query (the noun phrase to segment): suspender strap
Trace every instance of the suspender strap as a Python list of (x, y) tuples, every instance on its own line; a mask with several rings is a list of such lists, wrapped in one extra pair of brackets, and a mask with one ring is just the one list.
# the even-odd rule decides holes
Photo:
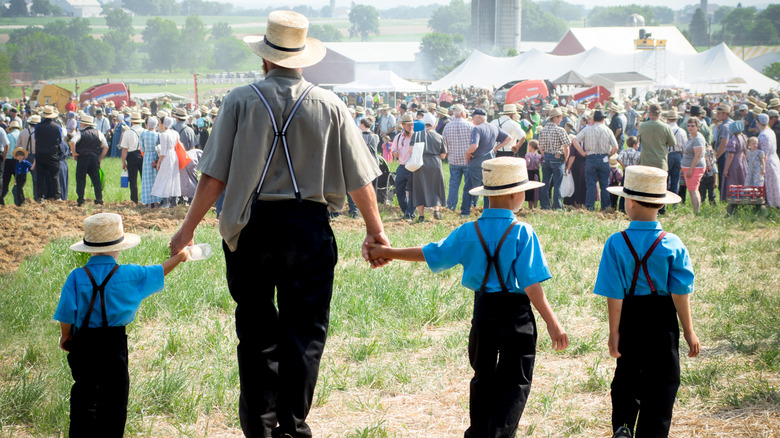
[(303, 100), (314, 87), (311, 83), (301, 95), (296, 102), (293, 107), (290, 114), (284, 122), (282, 129), (280, 130), (270, 106), (266, 98), (254, 84), (249, 85), (257, 94), (266, 108), (270, 118), (274, 131), (274, 139), (255, 194), (259, 195), (266, 176), (279, 139), (281, 137), (287, 163), (294, 189), (296, 200), (300, 203), (302, 199), (295, 175), (290, 156), (286, 135), (289, 126), (291, 121)]
[(641, 260), (640, 259), (629, 239), (627, 233), (624, 231), (621, 233), (635, 261), (635, 269), (633, 275), (632, 282), (629, 291), (629, 296), (634, 296), (635, 289), (637, 284), (640, 268), (644, 271), (652, 296), (658, 296), (657, 291), (650, 277), (647, 262), (650, 256), (666, 235), (666, 231), (662, 231)]
[(484, 293), (486, 291), (486, 287), (491, 267), (494, 266), (501, 288), (503, 293), (509, 293), (503, 278), (498, 261), (498, 257), (501, 248), (505, 240), (515, 225), (518, 221), (514, 220), (505, 231), (498, 243), (494, 254), (491, 254), (490, 251), (478, 225), (478, 221), (474, 221), (475, 230), (485, 253), (488, 261), (482, 284), (479, 291)]
[(93, 286), (93, 291), (89, 306), (83, 323), (81, 328), (87, 328), (88, 326), (91, 315), (98, 293), (100, 293), (102, 317), (102, 327), (107, 328), (108, 327), (105, 303), (105, 296), (104, 289), (110, 279), (117, 270), (120, 265), (116, 264), (109, 273), (101, 284), (98, 286), (90, 270), (85, 266), (83, 268)]

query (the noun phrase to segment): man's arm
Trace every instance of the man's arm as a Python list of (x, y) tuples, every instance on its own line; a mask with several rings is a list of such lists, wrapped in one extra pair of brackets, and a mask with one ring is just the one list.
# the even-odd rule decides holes
[(727, 138), (720, 138), (719, 141), (719, 146), (717, 152), (716, 158), (718, 158), (718, 159), (725, 153), (726, 149), (727, 142)]
[(172, 255), (178, 254), (183, 249), (193, 242), (194, 232), (197, 226), (222, 193), (225, 188), (225, 183), (202, 172), (196, 191), (194, 199), (181, 226), (172, 238), (169, 247)]
[(362, 248), (362, 254), (365, 260), (371, 263), (372, 268), (381, 267), (389, 263), (390, 260), (379, 258), (374, 260), (370, 260), (369, 255), (369, 244), (378, 244), (390, 246), (390, 242), (384, 231), (383, 224), (380, 217), (377, 205), (375, 190), (372, 183), (369, 183), (364, 186), (349, 193), (358, 208), (366, 224), (366, 236)]

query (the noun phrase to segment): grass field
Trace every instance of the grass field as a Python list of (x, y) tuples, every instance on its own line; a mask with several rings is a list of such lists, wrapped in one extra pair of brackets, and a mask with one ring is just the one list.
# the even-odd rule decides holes
[[(395, 262), (383, 269), (369, 270), (358, 252), (363, 238), (362, 221), (342, 217), (333, 224), (339, 247), (329, 336), (309, 421), (317, 437), (459, 437), (468, 425), (468, 382), (471, 376), (466, 351), (473, 294), (459, 285), (461, 268), (434, 275), (422, 264)], [(773, 437), (780, 432), (780, 226), (780, 211), (741, 210), (727, 217), (724, 205), (703, 205), (701, 214), (694, 217), (689, 204), (675, 208), (662, 219), (665, 229), (680, 236), (691, 252), (696, 274), (696, 290), (691, 300), (694, 324), (704, 349), (696, 359), (682, 358), (682, 379), (671, 437)], [(200, 227), (195, 241), (211, 243), (217, 254), (205, 262), (184, 264), (167, 277), (164, 291), (146, 300), (129, 328), (131, 390), (127, 437), (241, 437), (237, 415), (238, 379), (233, 322), (234, 304), (227, 290), (219, 235), (215, 227)], [(546, 212), (521, 210), (519, 217), (535, 227), (553, 275), (543, 286), (572, 343), (565, 352), (553, 353), (542, 320), (537, 318), (540, 333), (534, 384), (518, 435), (534, 437), (609, 436), (609, 387), (615, 362), (607, 353), (606, 302), (592, 293), (602, 247), (608, 236), (628, 226), (624, 216), (577, 211)], [(57, 348), (59, 328), (51, 320), (67, 272), (85, 263), (87, 257), (67, 250), (72, 240), (54, 240), (39, 256), (31, 256), (16, 272), (0, 276), (0, 405), (0, 437), (62, 436), (67, 430), (71, 379), (65, 353)], [(464, 221), (448, 211), (443, 220), (413, 225), (399, 219), (398, 207), (382, 207), (382, 215), (394, 246), (415, 246), (443, 238)], [(168, 232), (146, 233), (140, 246), (122, 253), (122, 263), (158, 264), (167, 257)], [(127, 189), (118, 189), (118, 159), (105, 160), (108, 185), (105, 200), (115, 202), (127, 199)]]

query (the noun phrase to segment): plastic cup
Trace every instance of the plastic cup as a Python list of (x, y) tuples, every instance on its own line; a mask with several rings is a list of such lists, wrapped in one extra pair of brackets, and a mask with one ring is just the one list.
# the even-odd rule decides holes
[(208, 259), (212, 254), (212, 249), (210, 245), (206, 243), (202, 243), (191, 246), (188, 246), (187, 249), (189, 253), (189, 259), (195, 261)]

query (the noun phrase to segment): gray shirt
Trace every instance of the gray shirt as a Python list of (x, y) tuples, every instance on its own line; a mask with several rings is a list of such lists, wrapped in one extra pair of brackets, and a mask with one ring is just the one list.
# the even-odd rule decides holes
[[(697, 133), (697, 135), (689, 140), (688, 141), (683, 148), (683, 154), (681, 167), (686, 168), (694, 167), (699, 168), (705, 167), (704, 150), (706, 144), (703, 136), (701, 133)], [(698, 161), (692, 166), (692, 163), (696, 148), (701, 148), (701, 154)]]
[[(252, 199), (271, 201), (295, 199), (294, 189), (281, 141), (271, 160), (268, 173), (259, 196), (255, 194), (274, 139), (274, 133), (267, 110), (250, 86), (242, 86), (233, 89), (225, 98), (199, 164), (199, 171), (226, 183), (225, 197), (219, 225), (220, 233), (231, 250), (236, 251), (241, 231), (250, 220)], [(350, 115), (346, 106), (334, 93), (315, 87), (303, 100), (290, 124), (287, 134), (290, 156), (302, 199), (325, 204), (332, 210), (339, 210), (343, 207), (347, 192), (357, 190), (374, 180), (380, 173), (376, 160), (372, 157)], [(265, 96), (280, 126), (289, 115), (293, 106), (309, 84), (296, 70), (278, 68), (269, 72), (264, 81), (253, 83)]]

